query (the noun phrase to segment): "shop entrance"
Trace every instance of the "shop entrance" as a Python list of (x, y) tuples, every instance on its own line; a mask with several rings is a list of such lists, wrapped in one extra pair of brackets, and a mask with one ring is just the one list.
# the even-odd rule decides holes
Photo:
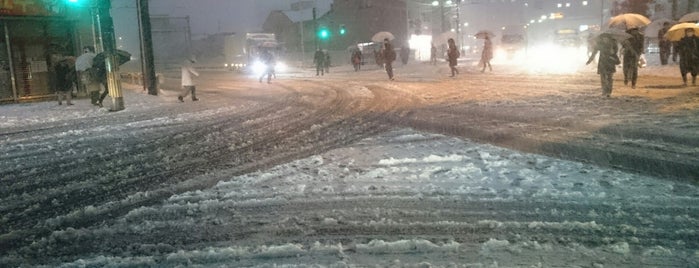
[(66, 20), (43, 18), (1, 18), (0, 26), (0, 102), (13, 102), (52, 97), (55, 92), (55, 75), (53, 68), (64, 56), (75, 56), (76, 47), (75, 47), (73, 23)]

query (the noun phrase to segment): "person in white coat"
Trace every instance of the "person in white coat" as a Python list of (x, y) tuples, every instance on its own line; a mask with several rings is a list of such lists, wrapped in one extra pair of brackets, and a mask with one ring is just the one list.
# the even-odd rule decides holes
[(185, 60), (181, 67), (181, 79), (183, 91), (178, 97), (179, 102), (184, 102), (183, 98), (191, 93), (192, 97), (192, 101), (198, 101), (198, 98), (196, 98), (196, 86), (193, 79), (192, 75), (199, 77), (199, 73), (194, 69), (193, 65), (196, 61), (193, 56)]

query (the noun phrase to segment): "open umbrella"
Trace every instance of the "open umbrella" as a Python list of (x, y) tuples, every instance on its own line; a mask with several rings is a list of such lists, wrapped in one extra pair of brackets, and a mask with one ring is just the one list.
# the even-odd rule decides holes
[(653, 37), (662, 38), (662, 36), (657, 36), (659, 31), (660, 30), (661, 30), (666, 22), (673, 26), (677, 22), (669, 19), (662, 18), (664, 19), (660, 19), (652, 21), (649, 25), (647, 25), (645, 31), (644, 29), (644, 34), (646, 37), (653, 38)]
[(394, 35), (392, 33), (384, 31), (380, 32), (375, 33), (371, 39), (374, 42), (383, 42), (385, 38), (386, 39), (391, 40), (395, 39)]
[(608, 28), (608, 29), (598, 32), (594, 34), (590, 37), (592, 40), (596, 42), (601, 36), (605, 34), (612, 37), (614, 39), (619, 42), (621, 42), (627, 39), (632, 37), (632, 35), (627, 33), (623, 30), (615, 28)]
[(682, 16), (679, 20), (679, 22), (698, 22), (699, 20), (699, 12), (693, 12)]
[(637, 28), (644, 27), (652, 22), (646, 17), (642, 15), (633, 13), (624, 13), (626, 14), (621, 14), (611, 18), (608, 22), (609, 27), (615, 27), (627, 29)]
[[(105, 53), (101, 52), (96, 55), (93, 59), (93, 67), (96, 72), (95, 76), (100, 83), (105, 83), (106, 79)], [(118, 65), (122, 65), (127, 62), (131, 60), (131, 55), (129, 52), (121, 50), (117, 50), (115, 52)]]
[(695, 23), (679, 23), (670, 28), (666, 34), (665, 33), (665, 38), (670, 41), (678, 41), (684, 37), (685, 37), (685, 30), (688, 29), (694, 29), (695, 33), (699, 33), (699, 26)]
[(479, 39), (485, 39), (486, 36), (490, 38), (492, 38), (496, 36), (492, 31), (484, 30), (480, 30), (482, 31), (477, 32), (474, 36)]
[[(131, 55), (129, 52), (122, 50), (116, 50), (115, 54), (118, 62), (118, 65), (122, 65), (127, 62), (131, 60)], [(101, 52), (96, 55), (93, 59), (93, 66), (100, 66), (100, 67), (104, 66), (105, 59), (105, 55), (104, 52)]]

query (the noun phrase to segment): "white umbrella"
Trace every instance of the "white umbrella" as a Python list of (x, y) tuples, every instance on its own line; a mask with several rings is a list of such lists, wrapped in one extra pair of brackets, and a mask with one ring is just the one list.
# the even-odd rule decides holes
[(633, 13), (625, 13), (611, 18), (608, 22), (609, 27), (618, 27), (628, 29), (644, 27), (652, 22), (646, 17), (642, 15)]
[(374, 34), (373, 37), (370, 39), (374, 42), (382, 42), (386, 39), (390, 40), (388, 41), (395, 39), (394, 35), (392, 33), (384, 31)]
[(496, 36), (492, 31), (484, 30), (480, 30), (482, 31), (477, 32), (474, 36), (479, 39), (485, 39), (486, 36), (489, 36), (487, 37), (492, 38)]
[(85, 53), (77, 58), (75, 64), (75, 69), (78, 71), (84, 71), (92, 67), (93, 63), (93, 59), (97, 55), (93, 53)]
[(683, 38), (685, 37), (685, 30), (688, 29), (694, 29), (695, 33), (699, 33), (699, 26), (695, 23), (679, 23), (670, 28), (666, 34), (665, 33), (665, 38), (670, 41), (678, 41)]
[(680, 18), (679, 22), (695, 22), (699, 21), (699, 12), (693, 12), (685, 15)]

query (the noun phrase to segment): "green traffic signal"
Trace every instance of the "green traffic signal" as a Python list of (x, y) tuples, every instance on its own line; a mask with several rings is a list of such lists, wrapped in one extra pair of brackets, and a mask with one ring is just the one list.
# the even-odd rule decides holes
[(321, 29), (318, 33), (318, 37), (321, 39), (328, 39), (330, 36), (330, 34), (328, 30), (326, 29)]
[(341, 25), (339, 33), (341, 34), (339, 35), (345, 35), (346, 33), (346, 29), (344, 25)]
[(78, 0), (68, 0), (66, 1), (70, 4), (76, 4), (80, 1)]

